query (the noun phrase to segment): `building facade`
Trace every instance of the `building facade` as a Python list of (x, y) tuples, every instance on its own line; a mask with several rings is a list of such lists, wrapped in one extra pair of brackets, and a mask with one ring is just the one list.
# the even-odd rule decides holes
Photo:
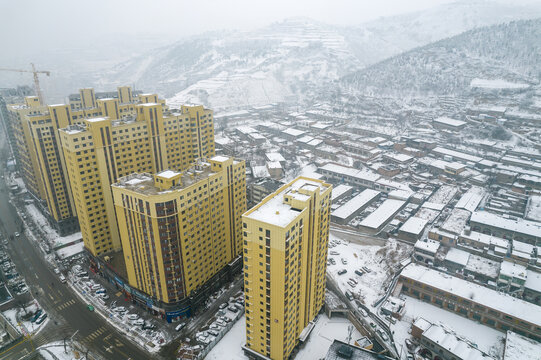
[[(79, 97), (84, 100), (84, 104), (80, 101), (74, 99), (68, 104), (41, 106), (37, 97), (26, 97), (24, 104), (8, 105), (9, 125), (12, 135), (14, 147), (14, 153), (20, 174), (29, 192), (45, 210), (45, 214), (61, 235), (72, 233), (79, 229), (76, 210), (73, 200), (69, 179), (66, 173), (66, 167), (64, 155), (60, 145), (58, 130), (76, 124), (81, 124), (84, 120), (104, 114), (116, 119), (134, 115), (135, 103), (139, 100), (131, 94), (131, 87), (118, 87), (117, 92), (107, 93), (115, 97), (100, 99), (96, 99), (94, 89), (81, 89)], [(129, 102), (121, 103), (118, 99), (123, 97), (129, 98)]]
[(139, 103), (134, 105), (134, 115), (122, 116), (120, 111), (115, 111), (116, 99), (99, 99), (95, 102), (110, 103), (114, 105), (104, 106), (103, 116), (86, 119), (81, 124), (68, 126), (59, 131), (63, 151), (83, 239), (86, 249), (94, 256), (121, 249), (121, 243), (114, 208), (113, 197), (111, 187), (118, 179), (133, 173), (157, 173), (167, 169), (179, 171), (189, 168), (196, 159), (214, 157), (213, 112), (200, 106), (183, 106), (177, 110), (168, 110), (163, 102), (155, 102), (158, 96), (154, 95), (139, 94), (138, 99)]
[(323, 305), (325, 292), (325, 278), (329, 232), (331, 198), (332, 186), (321, 181), (300, 177), (279, 188), (279, 189), (243, 215), (245, 308), (246, 312), (246, 342), (245, 351), (262, 358), (287, 359), (298, 342), (301, 332), (318, 313)]
[(165, 303), (175, 303), (189, 296), (228, 264), (241, 254), (242, 245), (241, 216), (246, 210), (245, 162), (217, 156), (181, 172), (164, 170), (153, 175), (136, 173), (121, 178), (112, 186), (114, 202), (129, 284)]

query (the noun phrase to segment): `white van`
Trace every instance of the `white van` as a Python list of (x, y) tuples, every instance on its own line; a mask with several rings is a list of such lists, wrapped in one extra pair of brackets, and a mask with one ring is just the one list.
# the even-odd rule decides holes
[(67, 280), (66, 279), (64, 275), (62, 273), (61, 275), (60, 273), (59, 278), (62, 283), (66, 283)]

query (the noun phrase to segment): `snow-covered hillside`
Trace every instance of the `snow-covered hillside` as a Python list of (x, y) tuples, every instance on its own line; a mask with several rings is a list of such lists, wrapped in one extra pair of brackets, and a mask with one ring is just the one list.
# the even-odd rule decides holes
[(439, 41), (394, 57), (347, 76), (340, 81), (341, 88), (354, 92), (372, 96), (377, 95), (401, 97), (436, 95), (462, 94), (474, 87), (484, 87), (505, 84), (507, 88), (521, 89), (539, 83), (541, 64), (541, 19), (519, 21), (472, 30), (457, 36)]
[(234, 108), (285, 101), (308, 102), (329, 89), (332, 82), (384, 59), (422, 45), (481, 26), (510, 20), (541, 16), (541, 7), (508, 6), (489, 1), (460, 1), (416, 13), (381, 19), (355, 27), (344, 27), (332, 26), (304, 18), (291, 18), (253, 31), (210, 33), (180, 41), (170, 46), (160, 48), (117, 65), (108, 72), (103, 73), (97, 82), (100, 88), (109, 88), (120, 83), (135, 84), (137, 88), (157, 92), (169, 98), (172, 103), (203, 103), (215, 109)]

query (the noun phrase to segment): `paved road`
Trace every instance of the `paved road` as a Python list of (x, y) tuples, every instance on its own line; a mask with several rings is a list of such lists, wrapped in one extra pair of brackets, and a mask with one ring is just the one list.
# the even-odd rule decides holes
[[(20, 359), (34, 348), (55, 340), (62, 340), (78, 331), (75, 338), (92, 352), (101, 356), (106, 359), (121, 360), (132, 359), (130, 360), (149, 359), (151, 356), (123, 337), (99, 315), (87, 310), (86, 305), (66, 284), (62, 284), (43, 258), (43, 254), (38, 250), (35, 245), (21, 233), (21, 236), (10, 241), (7, 249), (20, 274), (24, 277), (29, 287), (40, 304), (49, 315), (50, 319), (45, 329), (41, 330), (31, 341), (27, 341), (0, 355), (0, 359)], [(4, 234), (11, 234), (20, 230), (21, 222), (14, 207), (8, 201), (9, 196), (6, 190), (5, 180), (0, 180), (0, 227)], [(3, 165), (5, 159), (1, 159)]]

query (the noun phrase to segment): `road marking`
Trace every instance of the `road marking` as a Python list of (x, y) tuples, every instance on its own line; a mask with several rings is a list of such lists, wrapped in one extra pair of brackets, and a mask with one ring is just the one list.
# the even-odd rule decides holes
[(58, 310), (62, 310), (68, 307), (69, 306), (73, 305), (76, 302), (74, 301), (76, 300), (72, 299), (68, 301), (63, 304), (58, 306), (57, 308)]
[(102, 326), (90, 334), (85, 337), (85, 340), (89, 340), (92, 341), (98, 337), (106, 331), (106, 328)]

